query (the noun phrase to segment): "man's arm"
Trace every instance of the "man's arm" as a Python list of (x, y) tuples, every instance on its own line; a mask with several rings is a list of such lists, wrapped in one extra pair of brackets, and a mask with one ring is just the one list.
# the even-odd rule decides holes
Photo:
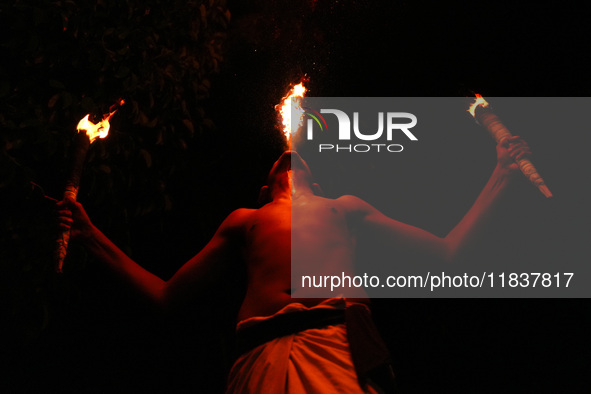
[(112, 242), (97, 228), (93, 225), (81, 204), (71, 199), (58, 203), (58, 216), (59, 224), (62, 229), (71, 228), (72, 238), (80, 240), (89, 250), (93, 254), (135, 290), (152, 301), (157, 305), (162, 307), (171, 305), (181, 297), (195, 295), (203, 285), (213, 280), (219, 279), (220, 274), (230, 263), (239, 261), (239, 256), (235, 255), (240, 250), (241, 224), (247, 210), (238, 210), (228, 216), (218, 229), (207, 245), (195, 256), (181, 267), (167, 282), (146, 270), (131, 259)]
[(228, 269), (232, 272), (239, 270), (242, 260), (242, 250), (244, 245), (245, 225), (247, 218), (253, 210), (249, 209), (238, 209), (230, 214), (219, 227), (209, 243), (196, 255), (181, 267), (166, 283), (164, 298), (167, 305), (174, 304), (176, 300), (186, 300), (203, 293), (203, 289), (212, 284), (219, 284), (228, 273)]
[(530, 154), (529, 148), (525, 142), (516, 136), (507, 139), (497, 145), (497, 164), (490, 178), (473, 205), (464, 217), (444, 238), (438, 237), (424, 230), (396, 221), (384, 215), (371, 205), (358, 198), (351, 196), (345, 196), (340, 199), (345, 205), (347, 211), (358, 217), (354, 219), (359, 226), (360, 235), (369, 237), (384, 245), (390, 245), (394, 250), (425, 254), (447, 261), (453, 261), (471, 241), (483, 226), (501, 195), (518, 169), (515, 160)]

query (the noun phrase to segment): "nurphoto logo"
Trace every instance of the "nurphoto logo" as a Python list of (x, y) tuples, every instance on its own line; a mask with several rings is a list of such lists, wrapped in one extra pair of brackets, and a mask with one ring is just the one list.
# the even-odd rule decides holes
[[(304, 107), (306, 116), (308, 116), (306, 127), (307, 140), (314, 140), (315, 132), (330, 133), (327, 121), (331, 123), (338, 122), (338, 130), (336, 135), (332, 135), (331, 138), (338, 138), (338, 142), (355, 140), (367, 142), (358, 144), (326, 143), (319, 143), (318, 148), (320, 153), (329, 151), (336, 152), (356, 152), (360, 153), (373, 152), (388, 152), (395, 153), (404, 151), (403, 145), (396, 143), (391, 143), (394, 135), (403, 135), (411, 141), (418, 141), (417, 137), (409, 130), (417, 125), (417, 118), (414, 114), (406, 112), (377, 112), (377, 131), (374, 125), (372, 129), (366, 124), (372, 121), (361, 122), (360, 117), (372, 115), (367, 113), (361, 114), (357, 112), (352, 112), (352, 118), (343, 110), (331, 108), (324, 108), (317, 111), (309, 107)], [(321, 114), (335, 115), (325, 117)]]

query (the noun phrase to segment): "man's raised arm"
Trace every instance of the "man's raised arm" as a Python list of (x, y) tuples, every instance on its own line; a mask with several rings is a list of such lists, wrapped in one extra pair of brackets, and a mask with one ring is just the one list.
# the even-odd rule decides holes
[(522, 140), (516, 136), (505, 139), (497, 145), (497, 164), (490, 178), (473, 205), (464, 217), (444, 238), (438, 237), (426, 231), (397, 221), (387, 217), (369, 204), (358, 198), (351, 196), (345, 196), (340, 198), (344, 205), (346, 210), (354, 215), (353, 219), (359, 226), (360, 234), (390, 247), (394, 250), (423, 254), (446, 261), (451, 261), (457, 258), (467, 244), (469, 244), (483, 226), (489, 216), (496, 202), (518, 169), (515, 160), (531, 154), (528, 145)]
[(197, 293), (203, 284), (219, 276), (227, 266), (240, 260), (236, 254), (240, 250), (241, 234), (241, 221), (247, 210), (237, 210), (226, 218), (207, 245), (195, 256), (181, 267), (171, 279), (166, 281), (144, 269), (130, 258), (98, 229), (93, 225), (81, 204), (70, 199), (58, 203), (58, 222), (62, 229), (71, 228), (72, 238), (80, 240), (89, 250), (93, 254), (113, 271), (137, 292), (154, 302), (158, 307), (165, 307), (172, 304), (181, 297), (187, 297)]

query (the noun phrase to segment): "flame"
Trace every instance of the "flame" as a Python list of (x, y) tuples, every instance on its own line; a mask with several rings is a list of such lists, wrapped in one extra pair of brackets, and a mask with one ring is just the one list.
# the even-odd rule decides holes
[[(278, 110), (281, 117), (281, 122), (283, 126), (283, 132), (289, 144), (291, 144), (291, 135), (296, 133), (300, 126), (301, 127), (303, 120), (304, 111), (301, 106), (301, 98), (303, 98), (307, 90), (304, 86), (302, 81), (299, 84), (292, 86), (287, 95), (282, 99), (281, 103), (275, 106), (275, 109)], [(291, 131), (292, 119), (297, 120), (297, 125), (295, 130)], [(292, 100), (294, 100), (294, 103), (292, 107)]]
[(107, 137), (110, 127), (109, 120), (115, 113), (119, 107), (123, 105), (126, 102), (122, 99), (117, 103), (110, 108), (116, 107), (110, 113), (103, 115), (103, 119), (97, 123), (92, 123), (89, 119), (90, 114), (88, 114), (78, 123), (77, 128), (79, 132), (83, 131), (87, 134), (89, 138), (91, 143), (98, 138), (103, 138)]
[(479, 94), (475, 94), (476, 98), (474, 102), (472, 104), (467, 111), (474, 117), (475, 117), (475, 111), (478, 106), (487, 107), (489, 106), (489, 103)]

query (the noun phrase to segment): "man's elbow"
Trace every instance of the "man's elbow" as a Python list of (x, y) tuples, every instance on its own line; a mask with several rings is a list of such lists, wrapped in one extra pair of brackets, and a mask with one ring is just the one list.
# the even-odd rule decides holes
[(152, 289), (152, 301), (156, 309), (161, 312), (167, 312), (170, 308), (171, 303), (171, 299), (170, 290), (167, 282), (162, 282), (164, 283), (158, 285), (156, 288)]
[(453, 263), (457, 261), (458, 255), (458, 249), (452, 241), (447, 237), (442, 239), (439, 256), (443, 262), (447, 264), (449, 263)]
[(182, 290), (169, 281), (170, 282), (164, 282), (159, 288), (154, 298), (154, 302), (159, 311), (166, 313), (174, 312), (180, 309), (188, 303), (190, 303), (193, 298), (191, 293), (186, 289)]
[(474, 245), (470, 244), (464, 240), (457, 240), (452, 237), (448, 236), (443, 239), (443, 245), (441, 254), (442, 258), (445, 263), (452, 263), (456, 264), (460, 263), (464, 263), (474, 255)]

